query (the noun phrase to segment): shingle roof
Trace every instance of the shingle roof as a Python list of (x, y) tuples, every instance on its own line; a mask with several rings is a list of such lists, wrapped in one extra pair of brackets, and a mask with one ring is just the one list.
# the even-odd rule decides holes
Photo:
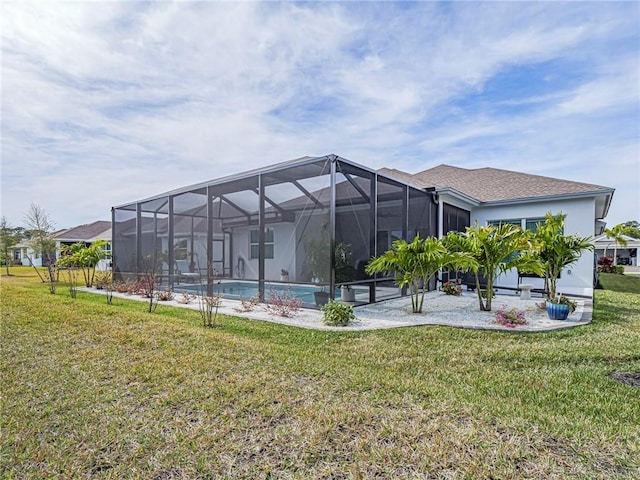
[(77, 241), (86, 241), (96, 239), (97, 236), (107, 240), (110, 236), (111, 222), (107, 221), (97, 221), (92, 223), (78, 226), (65, 230), (63, 230), (54, 234), (55, 238), (60, 240)]
[(481, 202), (503, 201), (542, 197), (546, 197), (593, 193), (606, 194), (612, 192), (611, 188), (602, 186), (494, 168), (467, 169), (446, 165), (440, 165), (414, 174), (410, 174), (393, 169), (382, 168), (380, 172), (404, 181), (410, 181), (418, 184), (424, 188), (451, 188)]

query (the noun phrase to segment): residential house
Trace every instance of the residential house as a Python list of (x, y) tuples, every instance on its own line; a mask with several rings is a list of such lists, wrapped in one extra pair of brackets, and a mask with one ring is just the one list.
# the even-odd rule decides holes
[[(392, 169), (375, 170), (335, 155), (305, 157), (185, 187), (112, 208), (115, 278), (124, 279), (163, 269), (162, 281), (169, 288), (186, 291), (207, 289), (233, 298), (247, 298), (255, 294), (266, 297), (270, 290), (288, 289), (308, 305), (313, 304), (314, 293), (322, 290), (337, 298), (340, 285), (355, 290), (357, 303), (368, 303), (402, 295), (391, 278), (369, 277), (363, 270), (369, 259), (386, 251), (396, 239), (412, 240), (416, 236), (441, 236), (450, 231), (461, 231), (476, 222), (482, 225), (509, 221), (525, 228), (534, 228), (547, 212), (566, 214), (565, 234), (595, 235), (602, 230), (613, 193), (612, 188), (491, 168), (465, 169), (443, 165), (413, 174)], [(576, 265), (562, 274), (559, 284), (561, 291), (580, 295), (592, 295), (594, 255), (586, 253)], [(500, 286), (515, 288), (518, 284), (518, 272), (511, 272), (497, 280)]]
[(76, 243), (83, 243), (88, 246), (98, 241), (106, 241), (103, 248), (106, 253), (105, 258), (101, 260), (96, 267), (97, 270), (110, 270), (112, 259), (111, 254), (112, 226), (110, 221), (96, 221), (91, 223), (78, 226), (57, 232), (53, 235), (56, 241), (56, 252), (60, 252), (62, 247), (72, 245)]
[(596, 257), (600, 258), (606, 256), (611, 257), (614, 261), (614, 265), (633, 266), (638, 266), (637, 258), (640, 247), (640, 239), (624, 235), (621, 236), (625, 243), (624, 245), (605, 235), (601, 235), (594, 239)]
[[(593, 237), (602, 233), (605, 225), (604, 221), (611, 203), (614, 188), (493, 168), (466, 169), (447, 165), (441, 165), (413, 174), (383, 168), (379, 172), (398, 178), (404, 178), (425, 189), (433, 189), (438, 195), (440, 206), (438, 214), (438, 236), (444, 235), (449, 231), (463, 231), (466, 226), (476, 223), (480, 225), (511, 223), (519, 225), (524, 229), (535, 230), (536, 224), (543, 221), (546, 212), (566, 214), (564, 234), (576, 234), (582, 237)], [(586, 251), (576, 265), (563, 272), (558, 282), (559, 292), (579, 295), (592, 296), (594, 272), (594, 255)], [(498, 279), (498, 285), (513, 287), (518, 285), (518, 272), (512, 271)], [(525, 280), (538, 288), (543, 288), (543, 279), (530, 277)]]
[[(51, 235), (55, 239), (56, 245), (55, 254), (52, 254), (52, 258), (56, 258), (63, 246), (68, 246), (80, 242), (82, 242), (88, 245), (100, 240), (106, 241), (104, 248), (107, 253), (106, 258), (100, 261), (97, 267), (98, 270), (109, 270), (111, 267), (111, 222), (107, 221), (98, 221), (91, 223), (56, 231)], [(43, 266), (43, 259), (39, 252), (35, 252), (31, 247), (27, 241), (23, 241), (14, 246), (13, 251), (13, 259), (16, 264), (31, 265), (30, 261), (35, 266)]]

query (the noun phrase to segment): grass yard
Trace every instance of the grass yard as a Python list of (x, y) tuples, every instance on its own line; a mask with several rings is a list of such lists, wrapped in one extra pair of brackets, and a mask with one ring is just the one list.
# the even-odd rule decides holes
[(627, 293), (640, 294), (640, 277), (628, 275), (622, 275), (606, 273), (602, 273), (598, 275), (600, 283), (604, 289)]
[[(190, 478), (426, 478), (468, 479), (483, 478), (586, 478), (591, 479), (640, 478), (640, 389), (616, 382), (607, 376), (613, 371), (640, 372), (640, 293), (597, 290), (592, 325), (550, 333), (516, 334), (429, 326), (353, 333), (314, 331), (229, 317), (222, 318), (223, 329), (204, 329), (197, 311), (159, 306), (156, 314), (147, 314), (143, 303), (114, 299), (114, 305), (107, 305), (103, 296), (80, 292), (74, 301), (63, 286), (52, 296), (28, 268), (13, 268), (14, 277), (1, 277), (2, 327), (2, 397), (1, 478), (129, 478), (152, 479)], [(616, 279), (601, 284), (620, 289)]]

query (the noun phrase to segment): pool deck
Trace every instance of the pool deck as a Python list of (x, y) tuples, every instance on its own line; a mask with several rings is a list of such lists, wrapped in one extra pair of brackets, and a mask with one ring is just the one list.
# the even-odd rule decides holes
[[(405, 297), (353, 308), (357, 319), (345, 327), (335, 327), (324, 325), (321, 312), (313, 309), (301, 309), (295, 317), (289, 318), (270, 315), (262, 305), (257, 305), (251, 312), (239, 312), (240, 300), (224, 299), (218, 313), (246, 318), (257, 321), (265, 321), (308, 329), (339, 331), (358, 331), (429, 325), (451, 326), (461, 328), (515, 332), (543, 332), (569, 328), (587, 324), (591, 321), (593, 309), (591, 300), (578, 300), (578, 308), (564, 321), (550, 320), (545, 311), (539, 309), (535, 303), (542, 302), (541, 297), (523, 301), (517, 295), (498, 295), (494, 298), (491, 312), (480, 312), (476, 293), (465, 292), (459, 297), (445, 295), (441, 292), (434, 291), (426, 293), (422, 313), (417, 314), (411, 313), (410, 297)], [(495, 312), (501, 308), (524, 310), (528, 324), (512, 328), (495, 323)], [(158, 303), (162, 305), (199, 310), (198, 299), (188, 304), (179, 303), (175, 300)], [(137, 295), (127, 295), (114, 292), (113, 297), (148, 302), (148, 300)], [(105, 294), (104, 290), (81, 289), (91, 293)]]

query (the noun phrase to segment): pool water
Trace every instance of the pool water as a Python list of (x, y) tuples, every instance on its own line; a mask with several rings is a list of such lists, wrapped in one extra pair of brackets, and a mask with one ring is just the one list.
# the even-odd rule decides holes
[[(322, 291), (321, 287), (302, 285), (290, 285), (265, 283), (265, 296), (268, 300), (270, 291), (281, 293), (287, 292), (306, 304), (315, 304), (314, 292)], [(238, 298), (248, 299), (253, 296), (258, 294), (258, 284), (251, 282), (224, 282), (214, 285), (214, 293), (230, 298), (240, 299)], [(335, 289), (335, 298), (340, 298), (340, 288)], [(356, 288), (356, 293), (364, 293), (369, 290)]]

